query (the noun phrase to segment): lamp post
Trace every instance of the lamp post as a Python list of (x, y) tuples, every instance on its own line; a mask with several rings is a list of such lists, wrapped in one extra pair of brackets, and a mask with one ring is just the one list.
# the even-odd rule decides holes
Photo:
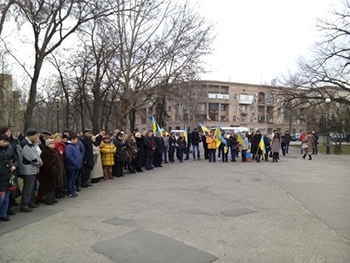
[(56, 108), (56, 123), (57, 121), (56, 125), (56, 129), (58, 133), (59, 131), (59, 110), (60, 110), (59, 108), (60, 98), (58, 97), (55, 98)]
[(326, 125), (327, 135), (326, 150), (326, 154), (330, 154), (330, 142), (329, 125), (329, 107), (331, 100), (330, 98), (326, 98), (325, 100), (326, 104)]

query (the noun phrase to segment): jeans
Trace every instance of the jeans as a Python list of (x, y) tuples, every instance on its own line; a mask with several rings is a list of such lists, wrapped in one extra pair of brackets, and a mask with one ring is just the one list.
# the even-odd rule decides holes
[(196, 157), (196, 151), (197, 153), (197, 157), (199, 160), (200, 158), (200, 154), (199, 145), (192, 145), (192, 149), (193, 159), (195, 159)]
[(285, 146), (285, 153), (288, 154), (289, 152), (289, 147), (290, 143), (286, 143)]
[(169, 162), (168, 161), (168, 155), (169, 147), (167, 146), (165, 146), (163, 152), (163, 158), (165, 163)]
[(75, 188), (74, 188), (77, 176), (78, 176), (79, 170), (80, 169), (71, 169), (67, 170), (67, 191), (69, 195), (74, 195), (75, 193)]
[(6, 189), (0, 197), (0, 211), (1, 215), (0, 216), (3, 217), (7, 217), (7, 213), (9, 204), (9, 198), (10, 192), (7, 190)]
[(231, 147), (231, 161), (234, 162), (237, 160), (235, 159), (237, 155), (237, 150), (236, 149), (232, 149)]
[(318, 154), (318, 149), (317, 142), (314, 142), (314, 146), (312, 154)]
[(208, 149), (209, 158), (209, 162), (216, 162), (216, 149)]
[(180, 162), (183, 162), (184, 149), (180, 147), (178, 149), (178, 157)]
[(242, 162), (246, 162), (246, 156), (247, 150), (242, 150), (241, 153), (242, 158)]

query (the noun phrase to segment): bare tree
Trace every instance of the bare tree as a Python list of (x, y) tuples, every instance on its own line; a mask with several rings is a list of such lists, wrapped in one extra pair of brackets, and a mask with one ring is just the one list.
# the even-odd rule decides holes
[(6, 18), (9, 12), (12, 5), (14, 5), (15, 1), (16, 0), (0, 0), (0, 37), (1, 35)]
[[(289, 77), (286, 84), (291, 86), (291, 97), (297, 98), (301, 95), (310, 102), (323, 103), (325, 98), (330, 97), (334, 102), (342, 104), (350, 105), (350, 85), (349, 81), (350, 73), (349, 69), (350, 63), (350, 0), (344, 0), (342, 10), (333, 9), (331, 16), (327, 19), (319, 19), (317, 23), (321, 36), (322, 40), (316, 43), (312, 49), (313, 53), (313, 59), (309, 60), (302, 58), (298, 59), (299, 72)], [(338, 92), (334, 93), (334, 89), (324, 89), (324, 87), (334, 87), (338, 89)]]
[(99, 1), (85, 1), (63, 0), (58, 1), (52, 0), (47, 1), (41, 0), (36, 1), (16, 0), (16, 4), (23, 19), (18, 20), (22, 23), (27, 22), (31, 24), (34, 39), (33, 41), (35, 54), (33, 72), (30, 76), (31, 82), (28, 102), (25, 114), (25, 129), (29, 128), (32, 123), (37, 91), (37, 85), (43, 64), (46, 57), (52, 53), (72, 34), (79, 29), (84, 24), (89, 21), (103, 16), (107, 16), (115, 11), (110, 5), (105, 5)]
[(116, 13), (115, 20), (115, 33), (118, 37), (119, 51), (116, 59), (117, 67), (116, 88), (120, 105), (120, 128), (125, 129), (129, 119), (130, 130), (134, 130), (134, 115), (136, 111), (147, 102), (151, 101), (164, 96), (163, 91), (167, 89), (171, 83), (177, 83), (194, 78), (200, 69), (201, 58), (210, 52), (210, 45), (212, 40), (211, 33), (212, 26), (207, 24), (204, 18), (200, 17), (188, 3), (178, 5), (169, 0), (158, 0), (154, 1), (142, 0), (133, 0), (127, 3), (135, 8), (127, 8), (133, 11), (125, 11), (127, 6), (119, 5), (123, 9)]

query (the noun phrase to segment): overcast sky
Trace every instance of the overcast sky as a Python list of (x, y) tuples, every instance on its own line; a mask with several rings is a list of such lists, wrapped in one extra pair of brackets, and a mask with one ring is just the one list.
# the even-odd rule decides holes
[(216, 24), (216, 30), (217, 37), (214, 44), (214, 55), (208, 58), (208, 70), (214, 71), (201, 77), (205, 80), (216, 80), (260, 84), (265, 82), (270, 83), (271, 79), (279, 78), (290, 70), (294, 72), (297, 68), (295, 61), (298, 57), (310, 55), (310, 49), (317, 39), (316, 18), (325, 18), (334, 5), (339, 5), (342, 0), (295, 0), (291, 1), (283, 0), (199, 0), (199, 9), (202, 14)]

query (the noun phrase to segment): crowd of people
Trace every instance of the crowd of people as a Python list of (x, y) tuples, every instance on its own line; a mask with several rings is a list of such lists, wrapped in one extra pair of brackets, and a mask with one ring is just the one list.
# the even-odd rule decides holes
[[(251, 134), (243, 132), (240, 140), (235, 133), (227, 134), (223, 132), (219, 137), (224, 138), (225, 143), (218, 143), (218, 137), (214, 131), (206, 132), (199, 132), (197, 127), (187, 136), (183, 133), (177, 134), (170, 132), (159, 132), (155, 134), (151, 131), (135, 132), (127, 134), (117, 129), (113, 132), (102, 130), (95, 137), (88, 128), (81, 135), (67, 129), (62, 133), (51, 134), (48, 130), (40, 132), (33, 128), (28, 129), (24, 138), (14, 138), (9, 127), (1, 127), (0, 132), (0, 220), (9, 221), (11, 215), (15, 214), (12, 207), (19, 206), (21, 212), (31, 212), (41, 204), (54, 205), (61, 197), (76, 198), (80, 189), (90, 187), (101, 180), (112, 180), (123, 176), (127, 172), (131, 174), (152, 170), (166, 163), (182, 162), (191, 158), (195, 161), (201, 161), (201, 152), (204, 153), (203, 159), (212, 162), (219, 160), (223, 162), (228, 162), (230, 157), (231, 162), (236, 162), (240, 154), (242, 162), (268, 160), (272, 158), (273, 162), (278, 162), (280, 151), (284, 155), (288, 154), (289, 146), (292, 138), (287, 130), (282, 136), (276, 130), (272, 135), (262, 134), (258, 131)], [(303, 139), (302, 151), (305, 151), (304, 160), (307, 154), (310, 160), (312, 151), (315, 147), (315, 136), (308, 132)], [(23, 187), (19, 189), (17, 177), (23, 178)], [(20, 205), (15, 201), (21, 194), (21, 200)], [(263, 139), (265, 149), (260, 148)], [(200, 149), (201, 142), (204, 152)]]

